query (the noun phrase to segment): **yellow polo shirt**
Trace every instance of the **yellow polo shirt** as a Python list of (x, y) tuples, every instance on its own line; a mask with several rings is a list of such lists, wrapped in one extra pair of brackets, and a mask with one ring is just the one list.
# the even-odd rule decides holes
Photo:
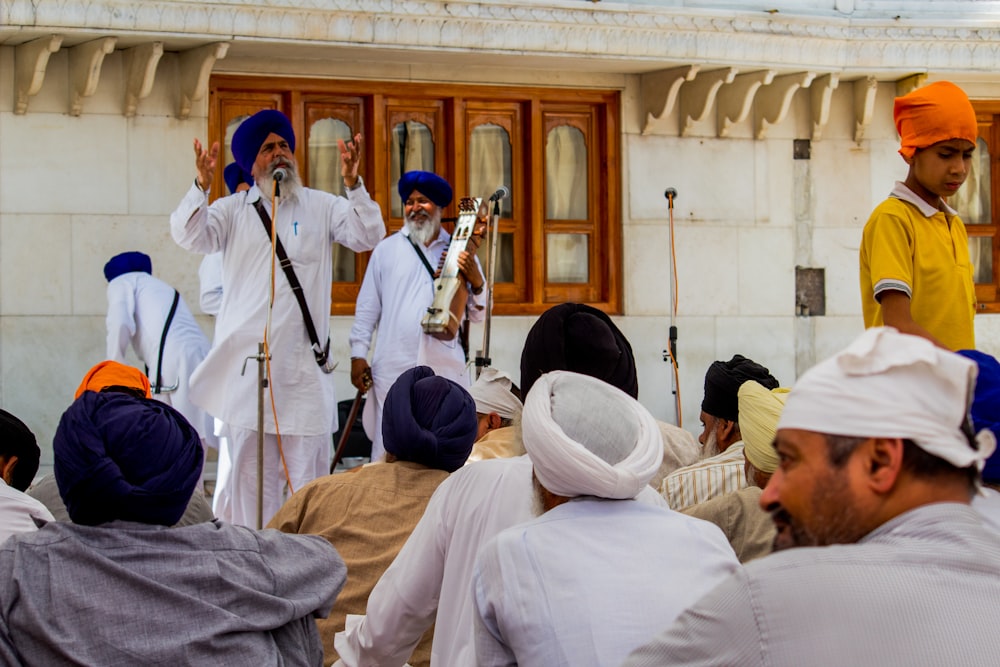
[(860, 251), (860, 282), (865, 328), (884, 325), (878, 294), (888, 290), (898, 290), (911, 298), (911, 313), (914, 321), (951, 349), (973, 349), (975, 345), (973, 321), (976, 303), (972, 269), (965, 226), (955, 211), (946, 205), (947, 211), (940, 211), (926, 203), (902, 183), (897, 183), (890, 197), (874, 210), (865, 226)]

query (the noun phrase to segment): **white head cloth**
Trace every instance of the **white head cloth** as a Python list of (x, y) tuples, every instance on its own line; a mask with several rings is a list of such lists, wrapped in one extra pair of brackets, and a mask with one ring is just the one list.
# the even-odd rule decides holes
[(792, 388), (778, 424), (778, 429), (799, 429), (832, 435), (910, 439), (925, 451), (961, 468), (982, 464), (996, 449), (996, 441), (991, 431), (983, 430), (975, 438), (979, 450), (972, 448), (961, 427), (968, 417), (977, 373), (977, 364), (961, 356), (937, 347), (924, 338), (902, 334), (890, 326), (867, 330), (844, 350), (807, 371)]
[(485, 367), (479, 377), (468, 390), (474, 400), (477, 412), (483, 414), (495, 412), (503, 419), (514, 419), (522, 413), (522, 402), (510, 391), (514, 381), (506, 373), (490, 367)]
[(620, 390), (596, 378), (565, 371), (554, 371), (541, 376), (532, 387), (526, 399), (522, 419), (523, 441), (538, 480), (552, 494), (569, 497), (587, 495), (613, 499), (634, 498), (657, 471), (663, 458), (663, 445), (659, 427), (650, 413), (634, 399)]

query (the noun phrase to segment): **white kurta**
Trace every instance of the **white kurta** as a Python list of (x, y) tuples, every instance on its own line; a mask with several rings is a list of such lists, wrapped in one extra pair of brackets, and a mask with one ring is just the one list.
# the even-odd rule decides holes
[[(151, 385), (155, 385), (161, 336), (173, 301), (175, 290), (170, 285), (144, 272), (131, 272), (114, 277), (108, 284), (107, 341), (107, 358), (125, 364), (127, 350), (130, 344), (139, 358), (147, 367)], [(161, 380), (162, 387), (177, 386), (173, 391), (152, 395), (156, 399), (173, 406), (197, 429), (203, 440), (214, 446), (215, 440), (212, 418), (192, 400), (189, 384), (191, 376), (209, 351), (210, 343), (195, 320), (184, 300), (180, 298), (164, 344)]]
[(554, 508), (533, 521), (503, 531), (481, 549), (474, 574), (476, 666), (485, 667), (516, 664), (522, 667), (577, 667), (619, 665), (632, 650), (642, 645), (740, 566), (728, 541), (715, 525), (666, 509), (644, 505), (634, 500), (607, 500), (584, 496)]
[[(183, 248), (202, 253), (222, 252), (224, 291), (216, 325), (213, 347), (191, 381), (192, 399), (223, 422), (250, 430), (257, 430), (257, 363), (249, 362), (245, 376), (240, 374), (245, 358), (257, 355), (258, 343), (263, 340), (267, 316), (271, 254), (269, 239), (252, 203), (262, 196), (258, 188), (219, 199), (208, 206), (207, 195), (193, 184), (171, 217), (172, 238)], [(359, 252), (371, 249), (385, 234), (381, 212), (362, 184), (345, 198), (303, 187), (297, 201), (281, 200), (275, 217), (266, 198), (263, 206), (270, 214), (302, 286), (321, 344), (329, 337), (333, 241)], [(276, 288), (269, 341), (273, 392), (281, 434), (328, 437), (336, 428), (334, 376), (323, 372), (317, 365), (299, 307), (280, 267), (276, 267)], [(274, 419), (269, 408), (264, 415), (264, 432), (275, 433)]]
[[(377, 327), (377, 340), (371, 365), (373, 384), (366, 407), (366, 425), (371, 424), (373, 447), (372, 460), (380, 459), (383, 452), (381, 428), (381, 411), (387, 392), (401, 373), (417, 365), (428, 365), (438, 374), (468, 387), (470, 383), (464, 354), (458, 336), (449, 342), (424, 334), (420, 322), (434, 300), (434, 281), (410, 240), (406, 228), (387, 238), (376, 247), (369, 261), (357, 301), (355, 318), (350, 335), (351, 357), (367, 358), (373, 335)], [(431, 267), (436, 269), (442, 256), (450, 246), (450, 236), (442, 229), (430, 246), (418, 245)], [(486, 290), (476, 297), (469, 292), (468, 309), (470, 321), (479, 322), (485, 318)]]
[(0, 545), (12, 535), (38, 530), (34, 519), (49, 521), (55, 521), (51, 513), (41, 502), (10, 486), (0, 479)]
[[(476, 664), (473, 631), (474, 604), (471, 590), (475, 558), (482, 545), (504, 529), (532, 519), (532, 463), (526, 455), (513, 458), (487, 460), (466, 466), (451, 474), (435, 491), (421, 519), (398, 555), (369, 596), (366, 616), (348, 616), (345, 632), (337, 633), (335, 646), (343, 664), (349, 667), (399, 667), (405, 664), (423, 633), (436, 622), (431, 659), (431, 667), (450, 667)], [(641, 502), (665, 508), (665, 501), (648, 486), (638, 495)]]
[(203, 313), (214, 316), (218, 315), (221, 305), (223, 289), (222, 280), (222, 252), (215, 252), (204, 256), (199, 268), (199, 305)]

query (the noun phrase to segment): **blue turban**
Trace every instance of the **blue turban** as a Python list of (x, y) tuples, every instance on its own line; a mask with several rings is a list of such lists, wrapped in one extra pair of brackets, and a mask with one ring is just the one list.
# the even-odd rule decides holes
[(77, 524), (96, 525), (116, 520), (121, 520), (168, 526), (176, 524), (183, 514), (201, 475), (204, 453), (198, 433), (177, 410), (159, 401), (138, 398), (122, 393), (88, 392), (83, 393), (63, 414), (53, 440), (55, 478), (62, 498), (72, 521)]
[(292, 152), (295, 150), (295, 135), (291, 123), (286, 115), (279, 111), (271, 109), (266, 109), (256, 113), (242, 122), (234, 133), (231, 146), (235, 161), (244, 172), (252, 175), (252, 168), (262, 145), (271, 133), (275, 133), (287, 141)]
[(117, 254), (107, 262), (104, 267), (104, 275), (109, 282), (115, 278), (126, 273), (133, 272), (142, 272), (151, 274), (152, 270), (151, 260), (149, 256), (143, 253), (134, 251)]
[[(959, 354), (975, 362), (979, 366), (973, 402), (971, 408), (971, 415), (975, 432), (985, 429), (990, 429), (1000, 442), (1000, 362), (992, 356), (976, 350), (960, 350)], [(1000, 447), (986, 462), (982, 474), (983, 480), (988, 483), (1000, 482)]]
[(12, 414), (0, 408), (0, 456), (17, 456), (17, 462), (11, 475), (11, 482), (10, 486), (22, 492), (27, 490), (39, 468), (40, 458), (40, 450), (34, 434), (22, 421)]
[(383, 407), (382, 430), (385, 450), (400, 460), (422, 464), (428, 467), (452, 472), (463, 465), (471, 452), (478, 430), (478, 421), (474, 402), (470, 394), (457, 383), (435, 375), (432, 369), (426, 366), (418, 366), (403, 372), (389, 390)]
[(254, 178), (247, 172), (242, 169), (235, 161), (225, 167), (224, 172), (224, 180), (230, 193), (236, 193), (238, 186), (242, 183), (252, 186), (254, 183)]
[(401, 199), (405, 202), (414, 190), (418, 191), (440, 208), (444, 208), (452, 201), (453, 193), (451, 186), (442, 178), (434, 173), (423, 171), (411, 171), (404, 174), (398, 182), (398, 191)]
[(600, 379), (620, 389), (634, 398), (638, 397), (638, 381), (633, 353), (629, 342), (606, 313), (584, 304), (564, 303), (551, 308), (541, 315), (527, 335), (522, 352), (520, 370), (521, 395), (526, 397), (533, 383), (544, 373), (559, 370), (571, 371)]

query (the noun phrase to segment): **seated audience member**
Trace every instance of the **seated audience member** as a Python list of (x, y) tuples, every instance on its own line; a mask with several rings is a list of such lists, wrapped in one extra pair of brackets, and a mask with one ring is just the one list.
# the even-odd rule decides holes
[[(971, 408), (971, 418), (976, 432), (986, 428), (992, 431), (996, 437), (1000, 438), (1000, 362), (992, 356), (982, 352), (973, 350), (962, 350), (957, 353), (976, 362), (978, 369), (973, 402)], [(1000, 476), (1000, 451), (996, 451), (985, 463), (981, 473), (983, 485), (973, 499), (972, 505), (984, 518), (989, 525), (1000, 531)]]
[[(75, 398), (79, 398), (85, 391), (125, 393), (140, 398), (151, 398), (150, 383), (146, 375), (134, 367), (110, 360), (106, 360), (97, 364), (87, 372), (76, 391)], [(28, 494), (41, 503), (50, 511), (55, 520), (66, 522), (71, 520), (64, 504), (54, 475), (46, 475), (29, 489)], [(184, 513), (176, 525), (183, 526), (213, 520), (213, 513), (210, 504), (200, 487), (194, 489)]]
[(779, 383), (765, 367), (740, 355), (736, 355), (728, 362), (716, 361), (711, 365), (705, 377), (701, 417), (703, 431), (698, 439), (705, 449), (705, 459), (673, 472), (665, 478), (660, 488), (662, 494), (671, 508), (679, 510), (748, 486), (744, 470), (743, 442), (738, 421), (738, 390), (745, 381), (755, 380), (767, 389), (777, 388)]
[(211, 522), (169, 529), (181, 516), (200, 477), (204, 454), (198, 433), (172, 406), (119, 393), (86, 391), (63, 413), (53, 441), (56, 480), (73, 523), (49, 522), (33, 533), (14, 536), (0, 547), (0, 664), (52, 667), (62, 665), (317, 665), (322, 660), (322, 648), (313, 617), (327, 614), (346, 577), (344, 564), (331, 546), (319, 536), (299, 536)]
[(646, 665), (992, 665), (1000, 651), (1000, 636), (996, 631), (1000, 593), (1000, 538), (969, 505), (979, 479), (978, 468), (995, 450), (996, 440), (988, 429), (974, 435), (968, 415), (976, 373), (975, 364), (920, 337), (902, 334), (890, 328), (871, 328), (840, 353), (809, 370), (793, 387), (779, 422), (776, 444), (780, 464), (760, 499), (775, 517), (781, 546), (797, 547), (749, 563), (677, 618), (673, 626), (631, 655), (626, 667)]
[[(482, 458), (496, 458), (496, 454), (484, 455), (490, 450), (489, 443), (493, 432), (511, 427), (516, 419), (520, 418), (522, 407), (520, 391), (508, 374), (491, 367), (483, 368), (480, 375), (468, 390), (475, 402), (478, 424), (478, 429), (476, 441)], [(502, 448), (508, 439), (502, 438), (500, 442)]]
[[(333, 644), (335, 633), (343, 630), (346, 614), (363, 614), (372, 588), (395, 557), (419, 520), (435, 488), (455, 469), (460, 468), (471, 450), (477, 431), (475, 406), (469, 393), (457, 383), (435, 375), (431, 367), (419, 366), (400, 374), (385, 398), (382, 423), (386, 460), (315, 480), (294, 494), (271, 520), (269, 527), (290, 533), (321, 535), (337, 548), (348, 569), (349, 579), (328, 618), (316, 620), (324, 646), (325, 664), (330, 665), (338, 658)], [(427, 632), (408, 661), (414, 667), (429, 665), (432, 633)]]
[(772, 548), (776, 530), (769, 514), (761, 508), (759, 502), (762, 491), (779, 463), (773, 445), (776, 429), (788, 392), (787, 388), (768, 390), (754, 380), (742, 383), (738, 393), (738, 420), (744, 445), (745, 471), (749, 486), (684, 509), (684, 513), (716, 524), (722, 529), (742, 563), (769, 554)]
[(739, 567), (733, 551), (717, 527), (665, 509), (634, 502), (662, 462), (662, 442), (656, 421), (635, 399), (595, 378), (558, 370), (538, 378), (527, 397), (523, 415), (523, 441), (532, 464), (539, 518), (501, 532), (480, 550), (474, 575), (476, 664), (480, 667), (523, 665), (581, 667), (619, 664), (630, 652)]
[[(474, 612), (471, 593), (473, 563), (482, 544), (505, 528), (533, 519), (531, 462), (526, 455), (510, 456), (522, 448), (520, 424), (493, 432), (497, 443), (503, 436), (509, 444), (503, 458), (484, 460), (456, 471), (438, 487), (404, 547), (371, 592), (364, 617), (347, 616), (345, 631), (335, 637), (336, 649), (344, 666), (375, 665), (382, 667), (403, 666), (425, 631), (433, 624), (448, 631), (436, 633), (432, 648), (431, 667), (449, 667), (475, 664), (472, 620)], [(569, 370), (601, 379), (634, 397), (638, 391), (632, 348), (607, 315), (586, 305), (566, 303), (551, 308), (540, 316), (526, 337), (521, 364), (521, 390), (525, 393), (544, 371)], [(637, 496), (639, 501), (666, 506), (655, 489), (647, 489)]]
[(55, 521), (50, 512), (38, 501), (25, 493), (37, 472), (40, 462), (40, 451), (33, 433), (22, 421), (8, 412), (0, 409), (0, 544), (12, 535), (34, 531), (38, 528), (34, 520)]

